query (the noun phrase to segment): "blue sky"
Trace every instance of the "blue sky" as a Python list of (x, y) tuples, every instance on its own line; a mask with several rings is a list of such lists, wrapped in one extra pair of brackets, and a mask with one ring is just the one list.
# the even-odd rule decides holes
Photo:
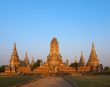
[(60, 52), (63, 57), (63, 60), (68, 59), (73, 62), (76, 55), (79, 60), (81, 50), (82, 51), (84, 52), (86, 63), (89, 57), (92, 43), (93, 41), (95, 44), (97, 53), (101, 63), (105, 65), (110, 65), (110, 35), (110, 0), (0, 0), (0, 65), (4, 64), (8, 64), (12, 51), (13, 43), (16, 42), (19, 56), (20, 56), (20, 59), (24, 60), (25, 52), (27, 51), (31, 62), (32, 56), (37, 60), (39, 58), (43, 58), (41, 59), (46, 60), (46, 58), (49, 53), (49, 48), (50, 42), (53, 37), (57, 37), (60, 47)]

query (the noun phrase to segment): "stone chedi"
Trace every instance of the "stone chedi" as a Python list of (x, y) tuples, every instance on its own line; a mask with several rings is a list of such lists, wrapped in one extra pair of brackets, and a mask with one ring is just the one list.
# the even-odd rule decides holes
[(67, 67), (68, 65), (69, 67), (69, 60), (67, 58), (65, 63)]
[(30, 65), (27, 52), (26, 53), (24, 62), (27, 66), (31, 66)]
[(47, 62), (48, 66), (53, 67), (61, 66), (63, 64), (62, 61), (62, 57), (59, 52), (59, 45), (56, 38), (53, 38), (50, 45), (50, 52), (48, 57), (47, 58)]
[(31, 66), (33, 66), (35, 62), (34, 61), (34, 57), (32, 57)]
[(79, 67), (84, 67), (86, 65), (85, 62), (83, 52), (81, 52), (81, 55), (79, 63)]
[(87, 63), (87, 66), (94, 68), (95, 69), (98, 65), (99, 67), (99, 60), (96, 53), (94, 43), (92, 43), (92, 48), (91, 53), (89, 59)]
[(29, 62), (28, 57), (26, 52), (26, 56), (24, 61), (20, 60), (17, 52), (16, 44), (14, 43), (13, 51), (9, 62), (10, 63), (7, 67), (6, 65), (5, 72), (8, 73), (22, 73), (20, 72), (26, 73), (30, 72), (31, 69), (29, 65)]
[(10, 67), (15, 67), (15, 68), (19, 66), (20, 64), (19, 56), (18, 55), (16, 47), (16, 44), (14, 43), (13, 51), (11, 56), (10, 63)]

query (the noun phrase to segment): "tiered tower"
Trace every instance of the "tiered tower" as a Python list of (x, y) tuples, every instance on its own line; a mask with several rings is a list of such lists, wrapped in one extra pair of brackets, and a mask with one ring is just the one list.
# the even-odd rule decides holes
[(50, 45), (50, 52), (48, 57), (47, 58), (47, 63), (51, 66), (56, 66), (60, 64), (61, 62), (62, 64), (62, 57), (59, 52), (59, 46), (58, 42), (56, 38), (53, 38)]
[(53, 38), (50, 45), (50, 56), (55, 55), (59, 56), (59, 46), (58, 42), (56, 38)]
[(77, 56), (75, 56), (75, 58), (74, 63), (78, 63), (77, 60)]
[(92, 48), (90, 56), (88, 61), (87, 66), (89, 66), (93, 67), (93, 68), (98, 66), (99, 64), (99, 60), (96, 53), (94, 43), (92, 43)]
[(66, 59), (66, 66), (69, 66), (69, 61), (70, 60)]
[(48, 56), (47, 55), (47, 59), (46, 64), (45, 62), (43, 66), (42, 64), (42, 66), (37, 68), (34, 70), (35, 72), (44, 73), (59, 73), (57, 72), (69, 73), (74, 72), (74, 68), (73, 70), (72, 68), (68, 66), (69, 62), (70, 61), (66, 60), (66, 65), (64, 62), (63, 64), (62, 57), (59, 52), (59, 46), (58, 42), (56, 38), (53, 38), (50, 44), (50, 52)]
[(84, 67), (85, 66), (85, 62), (83, 52), (81, 52), (81, 55), (79, 63), (79, 67)]
[(19, 57), (17, 51), (16, 47), (16, 43), (14, 43), (13, 51), (11, 56), (10, 63), (10, 67), (18, 67), (20, 63)]
[(30, 65), (27, 52), (26, 53), (24, 62), (28, 67)]
[(34, 57), (32, 57), (31, 66), (33, 66), (35, 62), (34, 61)]

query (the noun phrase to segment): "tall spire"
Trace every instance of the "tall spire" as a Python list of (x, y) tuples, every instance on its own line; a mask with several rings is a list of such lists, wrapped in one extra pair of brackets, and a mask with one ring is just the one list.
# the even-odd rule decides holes
[(15, 42), (14, 45), (13, 50), (10, 61), (10, 66), (16, 67), (19, 66), (20, 61), (19, 58), (17, 51), (16, 44)]
[(66, 66), (69, 66), (69, 61), (70, 60), (66, 59)]
[(83, 67), (84, 65), (85, 67), (85, 62), (83, 52), (81, 50), (81, 55), (79, 63), (79, 66)]
[(27, 52), (26, 53), (25, 58), (24, 62), (26, 63), (24, 64), (30, 65)]
[(92, 49), (95, 48), (94, 43), (93, 41), (92, 45)]
[(48, 63), (49, 67), (54, 66), (59, 66), (63, 63), (62, 58), (62, 57), (59, 52), (59, 45), (57, 39), (58, 38), (53, 38), (50, 44), (50, 52), (48, 56), (47, 57), (47, 65)]
[(34, 61), (34, 57), (32, 57), (31, 66), (33, 66), (35, 62)]
[(77, 56), (75, 56), (75, 58), (74, 62), (77, 63)]
[(81, 57), (85, 57), (83, 55), (83, 51), (81, 51)]
[(94, 41), (92, 44), (92, 48), (90, 56), (92, 59), (92, 57), (97, 58), (97, 55), (95, 50)]
[(92, 47), (91, 52), (87, 65), (90, 66), (98, 66), (99, 65), (99, 61), (96, 53), (94, 43), (92, 43)]
[(12, 51), (12, 56), (17, 56), (18, 58), (18, 55), (16, 47), (16, 43), (14, 41), (13, 53)]
[(50, 47), (50, 55), (59, 55), (59, 45), (57, 39), (54, 37), (51, 42)]

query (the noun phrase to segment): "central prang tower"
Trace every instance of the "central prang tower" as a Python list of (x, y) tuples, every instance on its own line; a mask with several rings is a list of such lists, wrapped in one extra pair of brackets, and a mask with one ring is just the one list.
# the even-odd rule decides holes
[(50, 56), (55, 55), (57, 55), (58, 57), (59, 53), (59, 46), (58, 42), (56, 38), (53, 38), (50, 45)]
[(50, 44), (50, 52), (47, 58), (47, 62), (49, 66), (60, 66), (60, 64), (64, 63), (62, 61), (62, 57), (59, 52), (59, 46), (58, 42), (56, 38), (53, 38)]

